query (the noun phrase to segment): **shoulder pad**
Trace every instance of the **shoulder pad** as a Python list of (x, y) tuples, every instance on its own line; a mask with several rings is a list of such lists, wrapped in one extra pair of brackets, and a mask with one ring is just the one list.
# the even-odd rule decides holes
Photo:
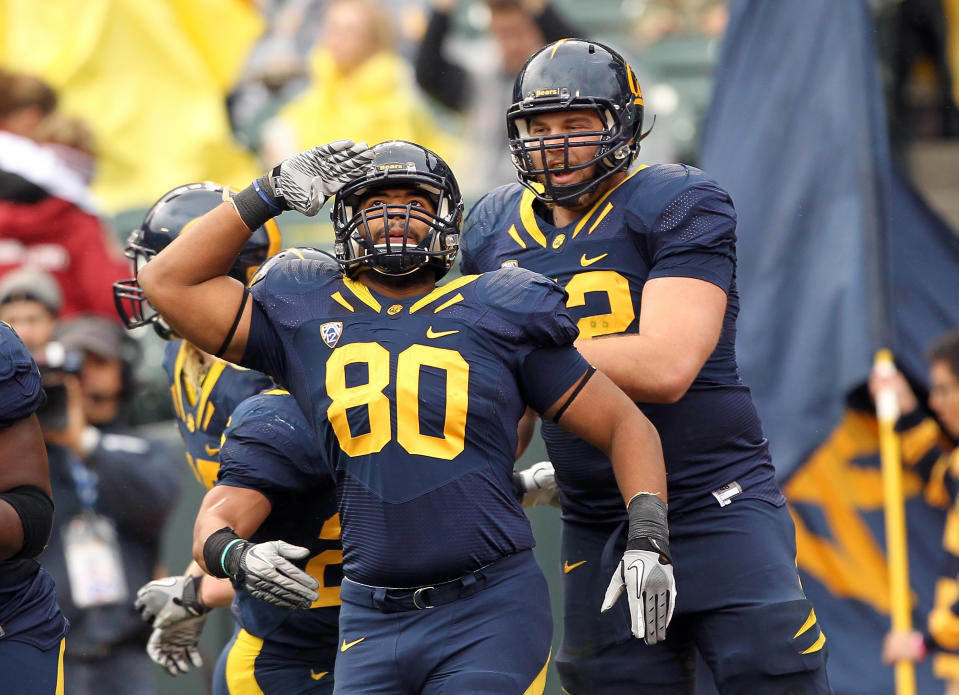
[(313, 435), (313, 430), (294, 398), (285, 390), (276, 388), (258, 393), (243, 400), (232, 413), (229, 426), (224, 433), (225, 442), (238, 437), (246, 444), (255, 444), (259, 442), (285, 454), (287, 458), (299, 467), (305, 467), (308, 461), (317, 457), (320, 449)]
[(466, 256), (477, 253), (486, 245), (486, 239), (500, 229), (499, 225), (510, 211), (517, 209), (524, 189), (518, 182), (498, 187), (480, 198), (472, 207), (465, 218), (460, 238), (460, 250)]
[[(339, 263), (331, 257), (328, 261), (324, 259), (310, 258), (306, 259), (294, 258), (284, 259), (273, 264), (263, 273), (258, 273), (251, 282), (251, 288), (255, 295), (264, 290), (271, 293), (295, 293), (314, 288), (317, 284), (339, 279), (342, 273)], [(309, 286), (301, 289), (301, 285)]]
[(635, 181), (630, 196), (627, 214), (638, 219), (646, 229), (650, 230), (655, 226), (658, 219), (671, 204), (689, 207), (707, 201), (711, 202), (710, 208), (716, 205), (732, 210), (732, 202), (727, 192), (714, 180), (703, 171), (685, 164), (655, 164), (641, 171), (634, 177)]
[(560, 345), (572, 342), (579, 332), (568, 313), (565, 304), (567, 296), (565, 290), (556, 283), (544, 276), (524, 268), (501, 268), (481, 275), (476, 284), (477, 296), (500, 316), (521, 329), (523, 333), (537, 345)]
[(39, 371), (33, 359), (20, 338), (9, 325), (0, 321), (0, 426), (6, 426), (35, 412), (44, 403), (45, 395), (42, 389)]

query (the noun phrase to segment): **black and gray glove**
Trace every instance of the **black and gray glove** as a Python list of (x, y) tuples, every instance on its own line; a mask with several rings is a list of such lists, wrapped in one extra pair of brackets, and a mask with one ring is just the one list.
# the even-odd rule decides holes
[(319, 586), (318, 581), (290, 561), (304, 559), (310, 554), (308, 549), (280, 541), (271, 541), (255, 544), (241, 540), (231, 545), (222, 561), (223, 569), (232, 580), (243, 587), (253, 596), (268, 603), (290, 609), (307, 608), (320, 596), (316, 590)]
[(267, 175), (257, 180), (261, 187), (274, 204), (282, 210), (294, 210), (308, 216), (314, 216), (328, 198), (332, 196), (345, 184), (361, 176), (369, 166), (374, 156), (373, 151), (364, 143), (355, 143), (351, 140), (345, 139), (314, 147), (292, 156), (278, 165)]
[(554, 467), (550, 461), (540, 461), (525, 469), (513, 472), (513, 482), (522, 507), (531, 508), (543, 505), (548, 505), (559, 507), (559, 493), (555, 479)]
[(629, 523), (626, 550), (609, 584), (601, 610), (605, 612), (610, 609), (625, 590), (629, 606), (632, 634), (651, 645), (664, 640), (667, 628), (672, 616), (676, 598), (676, 589), (669, 550), (666, 503), (650, 493), (640, 493), (631, 499), (628, 506)]
[(202, 577), (189, 575), (160, 578), (147, 583), (138, 590), (134, 606), (143, 620), (155, 628), (165, 628), (184, 620), (204, 615), (211, 610), (199, 603), (198, 594)]
[(189, 672), (191, 667), (200, 668), (204, 664), (197, 645), (208, 614), (198, 616), (182, 620), (169, 627), (153, 629), (147, 644), (146, 651), (153, 662), (163, 667), (170, 675), (175, 676)]

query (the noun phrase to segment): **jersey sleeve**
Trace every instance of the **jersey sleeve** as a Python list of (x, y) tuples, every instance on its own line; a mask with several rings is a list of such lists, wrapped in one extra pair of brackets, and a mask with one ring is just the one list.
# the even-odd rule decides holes
[(0, 427), (7, 427), (37, 411), (45, 401), (45, 395), (41, 385), (41, 378), (36, 364), (18, 335), (7, 324), (0, 322)]
[(647, 184), (638, 188), (627, 213), (628, 225), (639, 233), (638, 242), (649, 256), (651, 268), (648, 279), (660, 277), (687, 277), (708, 281), (729, 292), (735, 270), (736, 214), (729, 196), (720, 186), (698, 169), (681, 165), (656, 167)]
[(526, 402), (540, 414), (548, 410), (571, 387), (586, 373), (590, 365), (572, 345), (558, 347), (542, 348), (530, 352), (523, 361), (519, 375), (520, 387)]
[(509, 200), (513, 199), (508, 195), (513, 185), (498, 188), (486, 194), (474, 204), (465, 218), (460, 237), (460, 269), (463, 274), (476, 274), (491, 268), (490, 257), (495, 248), (491, 238), (498, 228), (497, 223), (506, 213)]
[(279, 493), (293, 493), (309, 486), (312, 479), (329, 475), (320, 457), (319, 447), (314, 444), (311, 429), (291, 396), (266, 393), (247, 398), (232, 414), (230, 425), (225, 429), (219, 454), (220, 464), (217, 484), (254, 489), (269, 496)]
[(492, 314), (507, 326), (502, 330), (518, 345), (525, 346), (528, 350), (572, 344), (578, 335), (578, 330), (566, 307), (567, 293), (557, 283), (535, 272), (521, 268), (503, 268), (482, 275), (478, 282), (477, 292), (490, 308)]

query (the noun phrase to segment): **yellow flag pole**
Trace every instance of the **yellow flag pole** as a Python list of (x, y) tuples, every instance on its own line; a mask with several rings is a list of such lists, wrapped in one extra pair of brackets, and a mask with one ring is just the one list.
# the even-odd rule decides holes
[[(890, 579), (891, 599), (891, 626), (894, 631), (907, 632), (911, 630), (911, 609), (903, 491), (900, 440), (894, 427), (899, 415), (898, 401), (893, 387), (886, 387), (877, 392), (876, 407), (878, 419), (880, 454), (884, 496), (884, 505), (888, 571)], [(915, 676), (913, 662), (906, 660), (898, 660), (895, 665), (895, 695), (915, 695)], [(880, 375), (892, 373), (895, 369), (892, 354), (888, 349), (880, 349), (875, 355), (874, 368)]]

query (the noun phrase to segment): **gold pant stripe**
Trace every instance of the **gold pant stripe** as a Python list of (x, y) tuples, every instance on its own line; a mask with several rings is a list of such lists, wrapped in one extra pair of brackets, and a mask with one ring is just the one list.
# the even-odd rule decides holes
[(65, 646), (65, 638), (61, 639), (58, 660), (58, 669), (55, 695), (64, 695), (64, 684), (63, 661)]
[(230, 695), (265, 695), (257, 683), (255, 677), (255, 662), (263, 646), (263, 640), (252, 635), (244, 630), (240, 630), (226, 660), (225, 677)]
[(542, 695), (545, 688), (548, 666), (551, 654), (551, 649), (546, 661), (546, 662), (541, 670), (529, 687), (525, 690), (524, 695)]

